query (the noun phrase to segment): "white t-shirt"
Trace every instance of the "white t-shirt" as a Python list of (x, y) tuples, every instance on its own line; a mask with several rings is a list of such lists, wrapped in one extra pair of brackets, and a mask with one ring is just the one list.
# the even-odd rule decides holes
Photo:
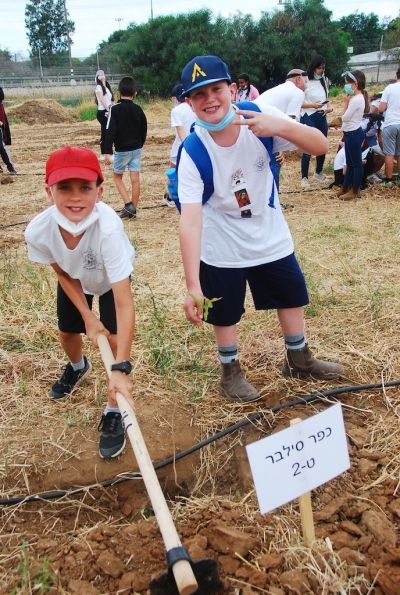
[(103, 95), (103, 90), (101, 86), (102, 85), (97, 85), (95, 89), (97, 103), (98, 105), (98, 110), (105, 110), (105, 108), (103, 104), (100, 100), (97, 94), (98, 93), (102, 94), (100, 95), (109, 107), (112, 103), (112, 95), (109, 89), (106, 86), (106, 93), (107, 94)]
[(396, 124), (400, 124), (400, 82), (396, 82), (389, 85), (383, 90), (381, 101), (387, 103), (387, 109), (386, 109), (384, 122), (382, 127), (384, 128), (390, 125)]
[[(185, 102), (174, 107), (171, 111), (171, 127), (175, 128), (182, 125), (185, 137), (189, 134), (191, 125), (195, 122), (196, 117), (191, 107)], [(172, 163), (176, 163), (176, 158), (181, 141), (176, 131), (174, 142), (171, 148), (170, 155), (170, 160)]]
[(344, 145), (336, 154), (334, 161), (334, 170), (342, 170), (343, 168), (346, 164), (346, 158)]
[(361, 125), (365, 108), (365, 100), (363, 94), (359, 93), (351, 98), (349, 102), (348, 106), (345, 112), (342, 116), (342, 129), (344, 132), (348, 132), (357, 130)]
[[(291, 254), (294, 249), (292, 237), (281, 210), (278, 193), (275, 187), (274, 208), (268, 206), (272, 190), (273, 177), (269, 164), (269, 156), (262, 142), (245, 126), (239, 126), (239, 137), (232, 147), (222, 147), (216, 144), (208, 132), (203, 128), (196, 126), (195, 131), (206, 146), (211, 159), (213, 170), (214, 193), (203, 207), (203, 223), (201, 253), (201, 260), (208, 264), (218, 267), (236, 268), (253, 266), (278, 260)], [(180, 203), (200, 203), (202, 199), (204, 185), (197, 168), (185, 150), (183, 150), (179, 167), (178, 184)], [(273, 151), (293, 150), (297, 147), (280, 137), (273, 137)], [(288, 116), (271, 106), (260, 106), (263, 112), (288, 120)], [(251, 217), (245, 217), (247, 211), (251, 211)]]
[(296, 87), (293, 82), (287, 81), (286, 82), (273, 88), (269, 89), (260, 95), (254, 102), (258, 105), (270, 105), (275, 107), (289, 116), (293, 116), (299, 121), (301, 105), (303, 104), (305, 95), (304, 91)]
[[(303, 103), (314, 103), (318, 101), (323, 102), (328, 99), (324, 88), (320, 80), (313, 80), (309, 79), (306, 86), (305, 95)], [(302, 116), (305, 114), (310, 115), (318, 111), (314, 108), (302, 108), (300, 114)], [(326, 111), (326, 103), (320, 109)]]
[(102, 295), (111, 289), (111, 284), (118, 282), (128, 277), (132, 273), (135, 251), (124, 231), (123, 223), (113, 210), (104, 203), (100, 202), (95, 204), (95, 210), (99, 212), (99, 218), (86, 230), (77, 246), (72, 251), (67, 247), (61, 235), (60, 229), (53, 216), (56, 207), (53, 205), (32, 219), (25, 231), (25, 237), (28, 247), (28, 255), (30, 260), (43, 264), (50, 264), (57, 263), (63, 271), (69, 274), (71, 278), (78, 279), (81, 283), (84, 293), (95, 295)]

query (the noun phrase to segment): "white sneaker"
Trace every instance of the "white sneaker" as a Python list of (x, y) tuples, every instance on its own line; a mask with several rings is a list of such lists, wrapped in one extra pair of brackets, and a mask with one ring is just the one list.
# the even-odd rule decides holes
[(305, 178), (302, 178), (301, 182), (301, 186), (304, 187), (309, 187), (310, 185), (310, 183), (307, 177), (303, 177)]
[(323, 173), (322, 172), (320, 173), (315, 172), (313, 176), (313, 178), (319, 181), (320, 182), (326, 182), (328, 181), (328, 177)]
[(375, 145), (371, 147), (371, 151), (378, 155), (383, 156), (384, 156), (384, 154), (379, 145)]
[(105, 159), (104, 155), (102, 155), (99, 157), (99, 161), (104, 161)]
[(367, 177), (367, 181), (371, 183), (380, 183), (382, 182), (381, 178), (376, 175), (377, 174), (373, 174)]

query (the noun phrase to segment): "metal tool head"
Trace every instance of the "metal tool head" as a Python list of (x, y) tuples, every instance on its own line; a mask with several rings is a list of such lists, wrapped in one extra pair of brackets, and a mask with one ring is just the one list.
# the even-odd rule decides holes
[[(217, 562), (211, 558), (205, 558), (197, 561), (190, 561), (193, 571), (199, 587), (193, 595), (211, 595), (222, 585), (219, 576)], [(171, 568), (169, 570), (157, 576), (150, 581), (150, 589), (151, 595), (180, 595), (178, 590), (176, 584)]]

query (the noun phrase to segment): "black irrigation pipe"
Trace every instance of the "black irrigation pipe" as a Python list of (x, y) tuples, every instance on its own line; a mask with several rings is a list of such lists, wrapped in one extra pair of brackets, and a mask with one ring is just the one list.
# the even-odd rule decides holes
[[(152, 205), (140, 207), (138, 209), (139, 211), (144, 210), (158, 208), (165, 207), (169, 206), (166, 204), (159, 204), (155, 205)], [(17, 226), (30, 223), (30, 221), (20, 221), (22, 222), (11, 223), (13, 224), (0, 225), (0, 230), (3, 229), (15, 226)], [(121, 211), (116, 211), (114, 212), (118, 213)]]
[[(160, 469), (187, 456), (211, 443), (220, 439), (229, 434), (250, 423), (260, 420), (268, 415), (293, 406), (307, 404), (319, 399), (323, 399), (340, 394), (380, 388), (386, 388), (400, 385), (400, 380), (385, 382), (341, 387), (308, 395), (289, 402), (272, 407), (246, 418), (239, 422), (219, 432), (197, 444), (189, 448), (154, 465), (155, 470)], [(140, 472), (127, 473), (122, 477), (117, 477), (94, 484), (89, 486), (74, 488), (67, 490), (47, 492), (28, 496), (20, 496), (0, 499), (0, 506), (12, 505), (21, 503), (45, 500), (49, 500), (77, 494), (101, 487), (107, 487), (116, 485), (132, 479), (138, 479), (142, 477)]]
[[(315, 189), (308, 190), (288, 191), (284, 192), (280, 192), (280, 196), (284, 194), (300, 194), (315, 191)], [(159, 208), (169, 206), (165, 204), (158, 204), (156, 205), (152, 205), (140, 207), (138, 209), (139, 211), (143, 210)], [(29, 221), (23, 221), (17, 223), (2, 225), (0, 225), (0, 229), (4, 229), (10, 227), (21, 225), (29, 223)], [(43, 174), (37, 174), (17, 174), (20, 175), (45, 175)], [(324, 190), (329, 189), (328, 187), (323, 187), (319, 190)], [(115, 211), (118, 212), (120, 211)]]

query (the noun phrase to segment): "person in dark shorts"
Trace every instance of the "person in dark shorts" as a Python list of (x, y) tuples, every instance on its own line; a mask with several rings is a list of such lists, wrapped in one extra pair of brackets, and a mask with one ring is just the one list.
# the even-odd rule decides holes
[[(134, 249), (124, 231), (122, 222), (114, 210), (100, 201), (103, 191), (103, 175), (96, 155), (90, 149), (67, 146), (51, 153), (46, 163), (46, 192), (53, 205), (35, 217), (26, 228), (25, 235), (30, 260), (52, 266), (58, 277), (57, 298), (57, 309), (60, 343), (70, 361), (66, 366), (62, 375), (52, 386), (48, 397), (57, 402), (68, 397), (72, 392), (91, 372), (91, 363), (83, 353), (82, 332), (97, 347), (97, 338), (101, 333), (108, 337), (116, 363), (112, 368), (111, 378), (108, 382), (108, 402), (98, 427), (101, 431), (99, 449), (100, 456), (105, 459), (116, 457), (124, 448), (126, 442), (121, 415), (116, 398), (116, 392), (121, 393), (133, 408), (130, 355), (134, 329), (135, 312), (130, 283), (130, 276), (133, 269)], [(92, 312), (93, 295), (99, 296), (100, 321)]]
[(235, 110), (231, 103), (235, 90), (226, 64), (216, 56), (197, 56), (185, 66), (181, 78), (187, 100), (197, 116), (195, 130), (209, 153), (213, 167), (213, 195), (202, 205), (204, 183), (195, 164), (183, 148), (179, 168), (179, 196), (182, 208), (179, 226), (181, 251), (188, 293), (184, 306), (186, 316), (192, 324), (202, 325), (205, 301), (216, 298), (208, 312), (207, 322), (213, 325), (221, 363), (220, 393), (232, 402), (248, 402), (260, 398), (259, 392), (245, 379), (239, 364), (236, 327), (244, 312), (246, 282), (250, 288), (256, 309), (276, 309), (284, 337), (286, 352), (282, 373), (289, 377), (311, 376), (322, 379), (336, 379), (344, 373), (342, 365), (315, 359), (305, 341), (303, 308), (308, 302), (305, 279), (294, 254), (293, 240), (281, 209), (278, 196), (274, 195), (273, 175), (267, 150), (255, 135), (273, 137), (273, 151), (300, 149), (309, 153), (325, 154), (328, 149), (328, 141), (319, 130), (298, 123), (279, 110), (269, 105), (260, 106), (261, 112)]

